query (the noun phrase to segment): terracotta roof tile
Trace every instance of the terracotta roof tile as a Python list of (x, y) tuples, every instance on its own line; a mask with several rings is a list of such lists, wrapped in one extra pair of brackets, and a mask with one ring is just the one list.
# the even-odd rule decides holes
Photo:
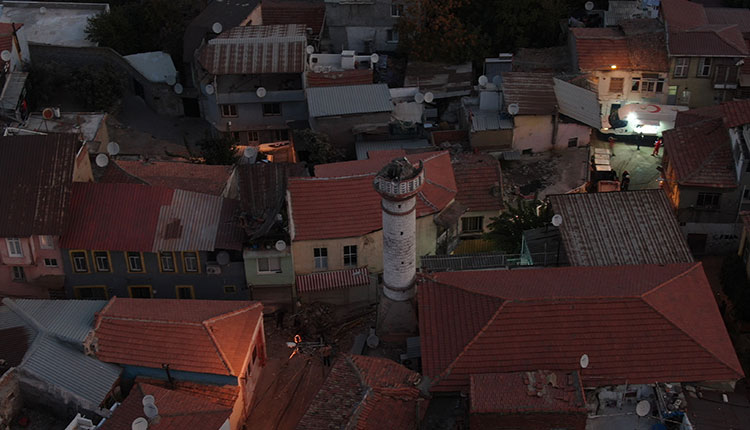
[(748, 55), (748, 50), (744, 41), (742, 34), (736, 25), (704, 25), (691, 29), (670, 33), (669, 38), (669, 54), (673, 56), (678, 55), (719, 57), (723, 56), (736, 57), (743, 57)]
[[(234, 166), (209, 165), (179, 162), (158, 162), (128, 161), (121, 160), (109, 163), (116, 164), (125, 172), (151, 185), (215, 195), (220, 196), (226, 187)], [(100, 182), (120, 182), (116, 180), (103, 180)], [(131, 182), (129, 179), (123, 182)]]
[[(515, 372), (541, 369), (578, 370), (580, 356), (585, 353), (590, 357), (590, 364), (582, 374), (584, 387), (626, 383), (652, 383), (658, 381), (719, 381), (740, 379), (743, 374), (700, 263), (685, 264), (601, 267), (576, 267), (503, 271), (474, 271), (437, 273), (434, 280), (422, 279), (418, 289), (418, 295), (423, 361), (426, 376), (437, 378), (434, 391), (469, 391), (471, 374)], [(466, 337), (466, 324), (476, 325), (473, 309), (464, 305), (467, 301), (475, 305), (485, 302), (487, 295), (503, 302), (499, 305), (495, 302), (492, 316), (456, 354), (454, 348), (444, 348), (445, 338)], [(460, 303), (449, 299), (458, 289), (470, 297)], [(444, 318), (456, 314), (455, 320)]]
[(523, 72), (507, 72), (502, 74), (502, 89), (504, 97), (503, 103), (505, 108), (511, 104), (517, 104), (519, 107), (519, 115), (550, 115), (554, 113), (557, 102), (553, 87), (553, 74), (549, 73)]
[(586, 71), (601, 70), (610, 70), (611, 65), (616, 65), (618, 69), (649, 71), (667, 71), (669, 67), (666, 50), (664, 48), (666, 41), (665, 33), (660, 30), (627, 35), (620, 28), (575, 28), (571, 30), (575, 38), (575, 45), (579, 68)]
[(730, 188), (738, 186), (734, 160), (731, 152), (730, 137), (722, 119), (710, 119), (692, 125), (679, 127), (663, 133), (665, 151), (664, 156), (668, 163), (674, 170), (678, 183), (685, 185), (705, 186), (723, 188)]
[[(333, 178), (291, 178), (288, 185), (290, 211), (292, 219), (294, 236), (293, 240), (304, 240), (338, 238), (359, 236), (382, 229), (381, 198), (372, 185), (376, 173), (366, 173), (361, 175)], [(448, 152), (435, 152), (407, 156), (411, 160), (424, 160), (425, 183), (417, 198), (417, 218), (437, 213), (448, 205), (456, 196), (456, 184)], [(371, 166), (370, 160), (364, 160), (363, 165)]]
[(539, 370), (522, 372), (485, 374), (475, 374), (470, 376), (470, 391), (471, 413), (494, 413), (501, 414), (524, 413), (553, 413), (558, 412), (587, 414), (585, 398), (578, 372), (570, 372)]
[(750, 33), (750, 9), (744, 8), (718, 7), (705, 7), (704, 10), (709, 24), (736, 24), (742, 33)]
[(502, 176), (500, 164), (495, 158), (488, 154), (463, 154), (453, 159), (453, 168), (458, 188), (457, 200), (467, 207), (469, 211), (500, 211), (503, 207), (502, 184)]
[(244, 370), (244, 361), (250, 346), (251, 338), (262, 318), (262, 305), (258, 302), (230, 302), (199, 300), (133, 299), (113, 298), (98, 316), (95, 330), (98, 341), (96, 354), (101, 361), (158, 368), (164, 363), (170, 364), (170, 369), (238, 376)]
[(173, 380), (171, 385), (169, 381), (165, 380), (151, 378), (137, 377), (135, 382), (147, 384), (192, 395), (198, 397), (205, 398), (217, 404), (227, 407), (233, 408), (239, 396), (239, 387), (235, 385), (211, 385), (203, 384), (187, 381)]
[(686, 0), (661, 0), (661, 13), (668, 27), (668, 31), (676, 31), (685, 30), (703, 25), (708, 24), (708, 19), (703, 5)]

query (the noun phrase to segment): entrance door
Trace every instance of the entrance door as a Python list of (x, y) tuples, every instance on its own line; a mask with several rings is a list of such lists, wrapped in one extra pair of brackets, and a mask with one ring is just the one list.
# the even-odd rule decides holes
[(705, 253), (707, 238), (707, 234), (687, 234), (687, 242), (690, 249), (693, 254), (697, 256)]
[(677, 93), (678, 87), (676, 86), (669, 86), (668, 89), (668, 95), (667, 104), (670, 105), (675, 105), (677, 102)]

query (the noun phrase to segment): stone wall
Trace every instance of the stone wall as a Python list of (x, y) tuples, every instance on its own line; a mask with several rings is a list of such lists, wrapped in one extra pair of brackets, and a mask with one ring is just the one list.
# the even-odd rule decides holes
[(10, 368), (0, 379), (0, 429), (3, 429), (10, 425), (13, 418), (18, 412), (22, 406), (21, 393), (15, 368)]

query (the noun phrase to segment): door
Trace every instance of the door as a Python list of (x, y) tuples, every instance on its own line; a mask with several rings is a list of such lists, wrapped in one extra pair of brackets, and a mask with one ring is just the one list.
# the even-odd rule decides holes
[(677, 95), (678, 87), (676, 86), (669, 86), (668, 89), (668, 95), (667, 104), (670, 105), (676, 105), (677, 103)]

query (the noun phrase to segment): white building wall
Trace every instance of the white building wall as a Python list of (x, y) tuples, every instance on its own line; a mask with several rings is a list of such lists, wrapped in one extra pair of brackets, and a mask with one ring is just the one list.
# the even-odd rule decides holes
[(416, 197), (412, 196), (406, 200), (394, 201), (382, 199), (383, 235), (383, 266), (384, 294), (389, 298), (396, 301), (402, 301), (410, 299), (414, 294), (413, 284), (416, 273)]

